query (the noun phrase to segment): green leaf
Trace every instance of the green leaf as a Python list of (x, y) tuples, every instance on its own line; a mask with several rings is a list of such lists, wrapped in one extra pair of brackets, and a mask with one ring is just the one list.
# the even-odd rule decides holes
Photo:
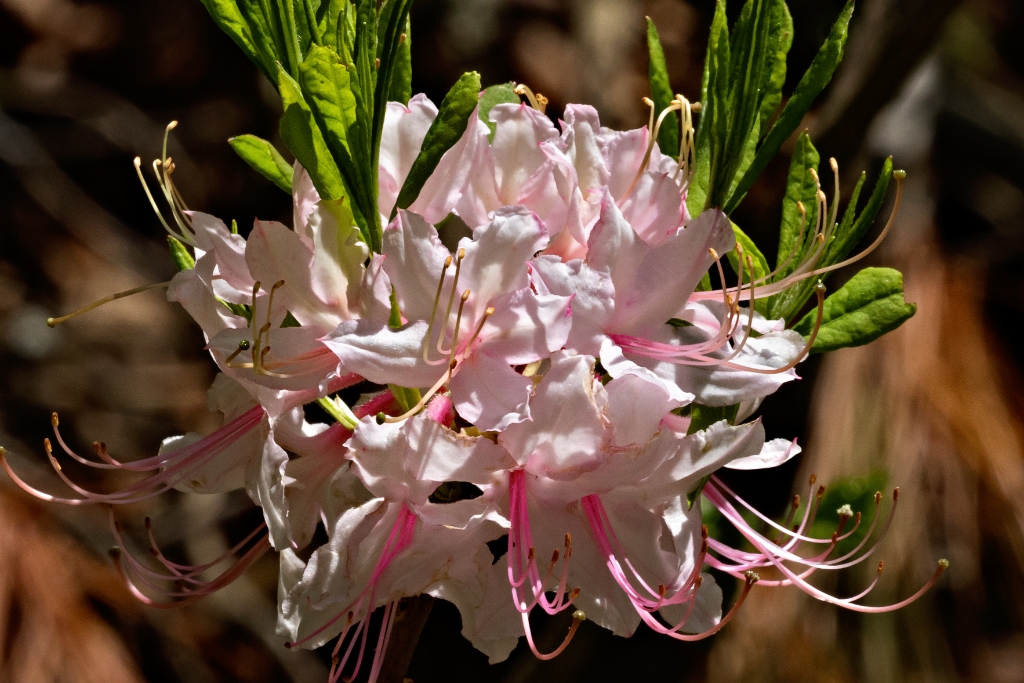
[(696, 141), (696, 169), (688, 191), (687, 206), (692, 216), (699, 215), (707, 205), (708, 194), (712, 179), (712, 172), (724, 151), (729, 103), (729, 38), (727, 22), (725, 0), (717, 0), (705, 61), (705, 69), (702, 84), (702, 104)]
[(776, 2), (773, 14), (771, 28), (771, 40), (775, 46), (775, 55), (772, 61), (764, 96), (762, 100), (759, 113), (760, 129), (758, 139), (762, 138), (767, 130), (768, 124), (781, 103), (782, 92), (787, 72), (787, 57), (793, 41), (793, 21), (785, 2)]
[(254, 169), (287, 193), (291, 195), (292, 187), (293, 168), (270, 142), (252, 135), (242, 135), (228, 139), (229, 144), (240, 157)]
[[(798, 265), (814, 229), (817, 213), (817, 186), (811, 173), (819, 169), (820, 157), (808, 135), (805, 131), (798, 139), (791, 161), (782, 211), (778, 251), (776, 262), (777, 267), (790, 260), (780, 271), (776, 279), (780, 279), (794, 271)], [(806, 212), (806, 223), (801, 241), (801, 225), (805, 222), (797, 204), (802, 204)]]
[(514, 87), (511, 83), (505, 83), (487, 87), (480, 96), (479, 101), (479, 117), (490, 129), (489, 140), (493, 142), (493, 138), (496, 130), (496, 124), (490, 121), (489, 116), (493, 107), (499, 104), (517, 104), (521, 101), (518, 95), (515, 94)]
[(848, 25), (854, 9), (854, 0), (849, 0), (834, 25), (830, 34), (800, 81), (759, 148), (752, 162), (740, 181), (725, 208), (726, 213), (731, 213), (769, 162), (778, 152), (782, 145), (798, 127), (815, 99), (830, 81), (842, 57), (848, 33)]
[(268, 44), (265, 37), (266, 31), (259, 26), (252, 27), (235, 0), (201, 0), (218, 27), (233, 40), (249, 59), (255, 63), (272, 81), (276, 80), (276, 67), (274, 63), (276, 56)]
[(712, 159), (711, 174), (705, 208), (727, 206), (738, 174), (743, 166), (754, 128), (759, 131), (758, 117), (765, 84), (768, 78), (769, 33), (775, 0), (747, 0), (730, 42), (732, 52), (730, 57), (731, 75), (729, 87), (729, 104), (723, 136), (724, 143)]
[(194, 268), (195, 264), (195, 259), (188, 251), (184, 244), (172, 236), (168, 235), (167, 238), (171, 253), (172, 260), (179, 271), (189, 270)]
[(412, 69), (411, 46), (411, 19), (407, 17), (404, 32), (404, 39), (402, 39), (395, 59), (394, 72), (389, 93), (388, 100), (407, 105), (412, 96)]
[(298, 83), (280, 66), (278, 80), (284, 108), (280, 126), (281, 135), (289, 149), (310, 175), (312, 181), (322, 199), (335, 200), (346, 195), (343, 179), (309, 106), (303, 97)]
[(440, 105), (438, 114), (426, 134), (419, 154), (413, 164), (398, 196), (395, 209), (392, 213), (392, 219), (398, 209), (405, 209), (415, 201), (426, 181), (436, 168), (442, 157), (463, 135), (468, 125), (469, 119), (477, 105), (481, 86), (479, 73), (470, 72), (463, 75), (451, 88)]
[[(890, 268), (864, 268), (841, 288), (826, 299), (823, 309), (822, 323), (812, 349), (814, 353), (828, 352), (842, 348), (864, 345), (897, 328), (916, 313), (916, 305), (907, 303), (904, 298), (903, 279), (900, 272)], [(817, 315), (817, 311), (810, 311), (793, 329), (806, 337), (812, 332)]]
[[(648, 72), (652, 98), (655, 104), (655, 117), (659, 116), (670, 104), (674, 99), (674, 94), (672, 90), (663, 49), (656, 26), (650, 17), (647, 17), (647, 41), (649, 56), (649, 65)], [(659, 133), (658, 140), (659, 146), (663, 154), (677, 156), (680, 144), (679, 117), (675, 111), (666, 116)]]

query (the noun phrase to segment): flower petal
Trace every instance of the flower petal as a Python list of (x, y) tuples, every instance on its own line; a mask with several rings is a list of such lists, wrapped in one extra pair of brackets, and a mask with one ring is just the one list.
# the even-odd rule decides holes
[(431, 366), (424, 362), (422, 355), (422, 343), (427, 331), (427, 323), (420, 321), (396, 330), (367, 320), (353, 320), (344, 322), (333, 332), (322, 339), (323, 343), (334, 352), (347, 372), (354, 372), (377, 384), (397, 384), (404, 387), (419, 388), (432, 386), (446, 371), (445, 365)]
[(529, 419), (530, 415), (528, 404), (533, 381), (517, 373), (505, 362), (477, 352), (460, 364), (450, 384), (454, 405), (460, 416), (483, 431), (502, 431), (512, 424)]
[[(384, 231), (382, 252), (385, 257), (384, 268), (393, 286), (403, 316), (410, 321), (423, 320), (430, 321), (435, 297), (446, 259), (450, 254), (440, 241), (436, 229), (419, 215), (408, 211), (399, 211), (398, 216)], [(455, 268), (450, 268), (446, 276), (446, 285), (442, 295), (449, 293)]]
[(379, 159), (379, 209), (386, 222), (409, 172), (421, 149), (423, 141), (438, 112), (437, 107), (423, 94), (417, 94), (411, 98), (407, 107), (397, 102), (388, 102), (386, 111), (381, 139)]

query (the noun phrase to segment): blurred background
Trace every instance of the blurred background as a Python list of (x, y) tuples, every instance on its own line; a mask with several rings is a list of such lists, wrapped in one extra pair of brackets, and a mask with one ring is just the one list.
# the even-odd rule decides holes
[[(493, 668), (461, 638), (458, 611), (436, 602), (405, 675), (414, 681), (698, 681), (759, 683), (817, 681), (1024, 681), (1024, 462), (1021, 377), (1024, 343), (1024, 4), (1017, 0), (863, 0), (857, 5), (844, 65), (805, 124), (823, 157), (836, 156), (847, 194), (862, 168), (874, 175), (887, 154), (909, 174), (898, 227), (870, 262), (900, 267), (917, 317), (879, 342), (803, 363), (802, 377), (771, 398), (763, 411), (770, 437), (800, 438), (805, 454), (771, 473), (730, 473), (726, 481), (767, 513), (780, 515), (811, 474), (835, 486), (824, 509), (869, 498), (877, 487), (901, 487), (901, 511), (878, 553), (887, 566), (874, 603), (901, 599), (928, 578), (938, 557), (949, 557), (952, 567), (937, 588), (903, 612), (872, 617), (849, 614), (788, 589), (756, 588), (736, 619), (716, 637), (696, 644), (676, 643), (641, 629), (633, 639), (616, 638), (585, 622), (567, 652), (550, 663), (537, 662), (524, 646)], [(279, 108), (273, 88), (212, 23), (198, 0), (0, 0), (0, 442), (29, 480), (53, 486), (40, 445), (55, 410), (74, 445), (84, 449), (98, 439), (123, 458), (152, 454), (165, 436), (213, 428), (205, 397), (214, 372), (197, 327), (157, 291), (118, 302), (51, 331), (44, 321), (113, 292), (167, 279), (174, 273), (164, 238), (136, 179), (131, 159), (158, 157), (163, 128), (172, 118), (182, 122), (170, 140), (177, 181), (190, 206), (250, 226), (254, 217), (289, 220), (289, 200), (235, 157), (225, 139), (244, 132), (276, 140)], [(164, 612), (141, 607), (124, 589), (105, 554), (112, 542), (105, 510), (41, 506), (0, 477), (0, 680), (13, 683), (326, 681), (326, 653), (288, 653), (273, 633), (277, 561), (269, 555), (227, 590), (188, 608)], [(480, 70), (485, 84), (516, 79), (549, 96), (554, 120), (567, 102), (594, 103), (607, 126), (636, 128), (646, 120), (645, 14), (659, 27), (675, 89), (696, 101), (713, 1), (703, 0), (416, 0), (413, 11), (414, 89), (438, 101), (463, 70)], [(117, 512), (129, 535), (141, 543), (146, 514), (169, 552), (199, 563), (217, 556), (256, 524), (260, 515), (241, 494), (198, 497), (170, 495)], [(774, 251), (788, 159), (785, 153), (768, 169), (734, 217), (768, 254)], [(838, 0), (789, 0), (796, 28), (787, 93), (806, 68), (843, 4)], [(821, 584), (846, 595), (871, 579), (873, 564)], [(561, 641), (564, 622), (538, 622), (540, 640)]]

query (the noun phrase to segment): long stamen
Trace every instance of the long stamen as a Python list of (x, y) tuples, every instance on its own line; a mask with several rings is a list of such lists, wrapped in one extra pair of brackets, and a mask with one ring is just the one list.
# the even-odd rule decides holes
[[(424, 338), (422, 349), (423, 358), (425, 362), (429, 362), (429, 347), (435, 321), (438, 306), (444, 285), (446, 273), (452, 262), (452, 255), (446, 257), (439, 281), (432, 309), (427, 332)], [(442, 337), (443, 335), (443, 327), (442, 329)]]
[(444, 336), (444, 331), (446, 328), (451, 314), (454, 301), (457, 291), (461, 270), (461, 264), (465, 256), (465, 249), (460, 248), (457, 254), (456, 264), (456, 268), (448, 303), (441, 325), (441, 330), (436, 347), (438, 352), (443, 355), (448, 355), (451, 351), (443, 348)]
[(665, 118), (672, 112), (677, 111), (683, 107), (679, 102), (675, 100), (661, 112), (654, 126), (653, 130), (649, 129), (650, 135), (646, 151), (632, 182), (623, 197), (628, 197), (633, 191), (647, 169), (660, 128)]
[(94, 302), (72, 313), (56, 318), (48, 318), (46, 322), (48, 326), (52, 328), (70, 319), (93, 310), (107, 303), (143, 292), (155, 289), (168, 287), (171, 283), (171, 281), (146, 285), (140, 287), (110, 295)]
[(516, 94), (526, 97), (533, 108), (542, 113), (546, 113), (546, 107), (549, 102), (547, 97), (539, 93), (534, 93), (529, 87), (524, 84), (518, 84), (514, 90)]
[(465, 290), (460, 298), (460, 302), (453, 334), (452, 345), (450, 350), (449, 363), (449, 367), (454, 367), (455, 361), (455, 355), (458, 348), (458, 342), (461, 322), (463, 315), (464, 307), (471, 294), (471, 290)]
[(134, 162), (134, 166), (141, 184), (154, 212), (168, 234), (188, 244), (194, 244), (189, 236), (180, 233), (172, 229), (159, 208), (144, 176), (141, 170), (141, 157), (135, 157)]

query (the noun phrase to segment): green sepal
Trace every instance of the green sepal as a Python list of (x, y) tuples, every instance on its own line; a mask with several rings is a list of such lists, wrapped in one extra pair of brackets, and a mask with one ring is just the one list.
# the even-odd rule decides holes
[(418, 389), (402, 387), (389, 383), (388, 388), (393, 394), (403, 413), (410, 411), (420, 402), (422, 395)]
[(854, 8), (854, 0), (849, 0), (834, 25), (829, 36), (818, 52), (809, 68), (799, 82), (794, 93), (789, 99), (765, 137), (752, 162), (737, 185), (724, 210), (727, 214), (732, 212), (760, 174), (786, 141), (798, 127), (815, 99), (830, 81), (836, 68), (842, 59), (850, 21)]
[[(864, 345), (897, 328), (916, 313), (916, 305), (905, 301), (902, 275), (899, 271), (888, 268), (864, 268), (824, 301), (821, 325), (811, 351), (817, 353), (832, 351), (842, 348)], [(807, 339), (813, 330), (817, 316), (817, 310), (812, 310), (792, 328)]]
[[(647, 42), (649, 57), (648, 75), (656, 119), (671, 103), (675, 98), (670, 82), (664, 52), (656, 26), (651, 18), (647, 16)], [(679, 149), (680, 141), (679, 118), (677, 113), (673, 111), (664, 118), (658, 137), (658, 142), (662, 153), (676, 157)]]
[(339, 398), (321, 397), (315, 401), (326, 413), (347, 429), (354, 431), (359, 422), (358, 420), (347, 404)]
[(415, 201), (427, 179), (434, 171), (443, 156), (463, 135), (468, 125), (469, 119), (477, 105), (480, 91), (480, 75), (476, 72), (470, 72), (462, 75), (449, 91), (440, 105), (438, 113), (427, 132), (419, 153), (410, 170), (398, 196), (396, 204), (391, 214), (393, 219), (398, 209), (405, 209)]
[(167, 239), (171, 254), (172, 261), (179, 272), (193, 269), (195, 265), (195, 259), (189, 252), (183, 243), (168, 234)]
[(291, 195), (294, 169), (270, 142), (253, 135), (240, 135), (227, 140), (234, 151), (250, 166), (285, 192)]
[(496, 124), (490, 121), (489, 115), (494, 106), (501, 104), (517, 104), (521, 102), (519, 97), (514, 91), (514, 86), (510, 83), (504, 83), (491, 86), (487, 88), (480, 94), (479, 101), (479, 118), (490, 128), (489, 142), (493, 142), (493, 138), (496, 130)]

